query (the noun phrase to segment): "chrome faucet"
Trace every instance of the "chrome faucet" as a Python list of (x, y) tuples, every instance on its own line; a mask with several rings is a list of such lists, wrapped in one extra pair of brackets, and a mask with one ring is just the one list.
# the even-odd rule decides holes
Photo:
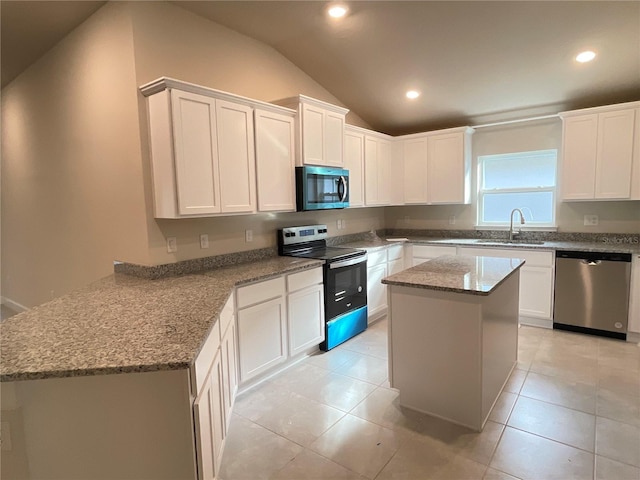
[[(513, 226), (513, 222), (514, 214), (517, 211), (520, 215), (520, 224), (523, 225), (525, 224), (525, 221), (523, 213), (519, 208), (516, 208), (512, 210), (510, 217), (509, 242), (510, 241), (512, 241), (514, 236)], [(519, 229), (518, 233), (519, 235), (520, 231)]]

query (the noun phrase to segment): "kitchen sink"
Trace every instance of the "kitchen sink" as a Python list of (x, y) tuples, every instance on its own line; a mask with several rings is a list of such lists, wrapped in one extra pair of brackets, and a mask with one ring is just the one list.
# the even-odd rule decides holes
[(479, 239), (474, 241), (477, 243), (489, 243), (510, 244), (539, 245), (543, 245), (544, 243), (543, 241), (535, 240), (528, 240), (516, 239), (512, 240), (504, 239)]

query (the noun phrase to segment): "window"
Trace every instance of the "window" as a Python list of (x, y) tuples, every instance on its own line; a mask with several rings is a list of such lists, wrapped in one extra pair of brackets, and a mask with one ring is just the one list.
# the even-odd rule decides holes
[(511, 212), (515, 208), (521, 209), (524, 214), (526, 225), (533, 227), (542, 227), (555, 226), (555, 210), (557, 150), (543, 150), (508, 154), (478, 156), (478, 226), (500, 226), (509, 225)]

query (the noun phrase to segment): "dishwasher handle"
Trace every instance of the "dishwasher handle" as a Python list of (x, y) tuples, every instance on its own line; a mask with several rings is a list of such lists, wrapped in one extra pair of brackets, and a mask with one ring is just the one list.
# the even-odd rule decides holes
[(596, 266), (601, 264), (602, 262), (602, 260), (591, 260), (583, 259), (582, 258), (581, 263), (590, 266)]

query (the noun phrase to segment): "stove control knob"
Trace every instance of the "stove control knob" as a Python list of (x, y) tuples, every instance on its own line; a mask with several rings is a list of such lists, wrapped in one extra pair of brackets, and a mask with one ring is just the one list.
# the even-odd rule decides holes
[(360, 294), (363, 290), (362, 286), (358, 286), (358, 291)]

